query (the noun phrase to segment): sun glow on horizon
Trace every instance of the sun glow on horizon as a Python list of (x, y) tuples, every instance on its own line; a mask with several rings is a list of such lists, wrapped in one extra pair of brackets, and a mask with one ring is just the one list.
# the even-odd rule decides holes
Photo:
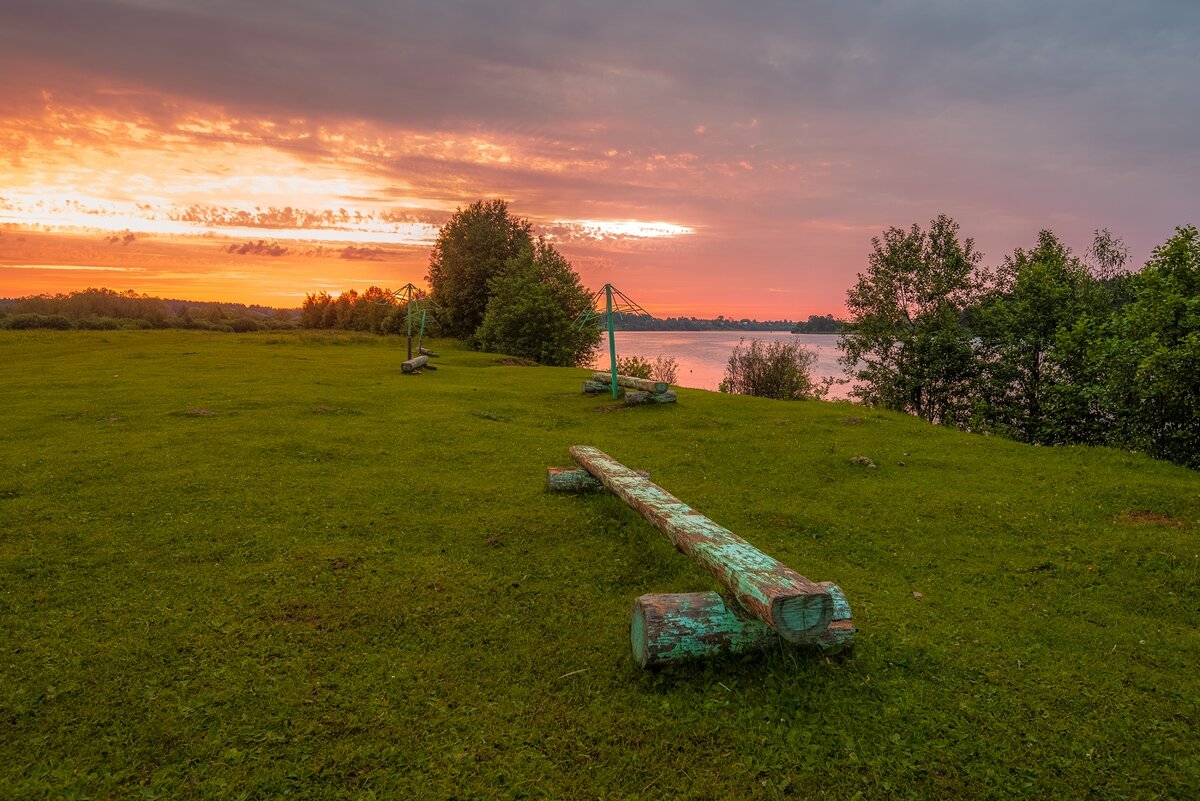
[(666, 222), (633, 220), (609, 220), (580, 219), (576, 220), (555, 220), (554, 225), (566, 227), (587, 237), (599, 239), (631, 237), (649, 239), (692, 235), (696, 232), (696, 228)]

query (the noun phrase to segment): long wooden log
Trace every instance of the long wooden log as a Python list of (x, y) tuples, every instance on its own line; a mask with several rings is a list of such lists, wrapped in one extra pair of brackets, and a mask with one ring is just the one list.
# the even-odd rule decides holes
[(418, 347), (418, 354), (430, 357), (436, 357), (439, 355), (427, 348), (423, 347)]
[(647, 479), (640, 476), (598, 449), (587, 446), (572, 446), (570, 452), (575, 461), (669, 538), (678, 550), (689, 556), (729, 589), (738, 603), (753, 616), (773, 626), (786, 641), (794, 643), (814, 643), (825, 631), (834, 615), (834, 603), (828, 587), (813, 582), (758, 550), (741, 538), (709, 519)]
[(668, 391), (661, 393), (656, 393), (644, 391), (628, 392), (625, 397), (625, 404), (629, 406), (639, 405), (651, 403), (674, 403), (678, 400), (675, 391)]
[[(789, 647), (771, 626), (746, 614), (735, 602), (728, 602), (715, 592), (645, 594), (635, 601), (631, 618), (630, 635), (634, 659), (643, 668), (659, 667), (678, 661), (722, 655), (741, 655), (776, 647)], [(848, 603), (838, 587), (829, 585), (835, 608), (834, 617), (824, 634), (813, 642), (825, 654), (834, 654), (852, 647), (855, 633)]]
[(427, 364), (429, 357), (425, 355), (421, 355), (402, 363), (401, 367), (403, 373), (411, 373)]
[[(618, 386), (633, 389), (657, 393), (664, 393), (670, 388), (668, 383), (628, 376), (618, 375), (616, 379)], [(594, 372), (592, 376), (593, 381), (611, 386), (611, 374), (603, 372)]]

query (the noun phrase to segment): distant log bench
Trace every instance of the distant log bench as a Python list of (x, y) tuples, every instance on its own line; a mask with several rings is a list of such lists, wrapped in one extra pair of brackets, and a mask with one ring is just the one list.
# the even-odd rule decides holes
[[(616, 382), (620, 393), (624, 390), (638, 390), (625, 393), (626, 405), (638, 405), (648, 403), (673, 403), (677, 401), (676, 392), (669, 390), (669, 383), (623, 375), (616, 375)], [(582, 385), (582, 392), (587, 395), (608, 394), (612, 392), (611, 375), (604, 372), (594, 372), (590, 380), (585, 380)]]
[(813, 582), (765, 554), (654, 484), (645, 473), (634, 471), (594, 447), (574, 446), (569, 451), (583, 471), (550, 468), (547, 487), (558, 490), (596, 489), (596, 483), (622, 499), (725, 587), (731, 597), (726, 599), (717, 593), (645, 594), (635, 601), (630, 629), (631, 643), (636, 661), (644, 668), (664, 665), (680, 659), (749, 652), (780, 644), (809, 645), (831, 654), (852, 647), (856, 633), (849, 605), (840, 588), (828, 582)]
[(406, 361), (402, 362), (401, 367), (403, 373), (410, 374), (418, 371), (423, 368), (429, 370), (437, 370), (436, 366), (429, 363), (430, 358), (437, 357), (438, 354), (424, 347), (419, 347), (418, 350), (419, 355)]

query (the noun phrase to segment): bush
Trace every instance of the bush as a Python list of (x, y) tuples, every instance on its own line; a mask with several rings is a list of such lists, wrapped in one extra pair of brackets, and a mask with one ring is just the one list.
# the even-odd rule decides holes
[(660, 356), (655, 358), (652, 368), (650, 377), (654, 380), (673, 384), (676, 382), (678, 371), (678, 364), (675, 358), (666, 356)]
[(617, 358), (617, 372), (621, 375), (663, 382), (671, 384), (676, 381), (678, 370), (678, 363), (673, 357), (658, 356), (652, 362), (645, 358), (637, 355)]
[(48, 329), (67, 330), (72, 328), (72, 323), (66, 316), (58, 314), (19, 313), (8, 317), (5, 321), (5, 327), (11, 329), (25, 330), (30, 329)]
[(725, 378), (718, 387), (722, 392), (785, 400), (794, 400), (823, 397), (828, 388), (813, 382), (810, 372), (817, 359), (817, 353), (795, 343), (779, 342), (766, 343), (753, 338), (747, 347), (741, 344), (735, 347), (727, 365)]
[(630, 356), (617, 358), (617, 372), (620, 375), (645, 379), (650, 379), (652, 375), (653, 364), (641, 356), (635, 355)]
[(260, 326), (258, 322), (253, 319), (246, 317), (235, 318), (230, 324), (230, 327), (233, 331), (238, 333), (255, 332), (260, 330)]

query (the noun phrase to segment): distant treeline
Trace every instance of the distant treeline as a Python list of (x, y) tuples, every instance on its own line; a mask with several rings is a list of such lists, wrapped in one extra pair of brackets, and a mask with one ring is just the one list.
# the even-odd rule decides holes
[[(304, 328), (321, 329), (338, 329), (371, 332), (380, 334), (401, 333), (407, 330), (408, 306), (400, 304), (390, 290), (372, 286), (361, 294), (351, 288), (334, 297), (323, 291), (305, 296), (299, 315), (299, 325)], [(429, 319), (427, 328), (432, 328), (435, 322)]]
[(104, 288), (91, 288), (65, 294), (31, 296), (0, 300), (0, 329), (86, 329), (99, 330), (169, 328), (182, 328), (234, 332), (297, 328), (299, 310), (240, 304), (156, 298), (130, 290), (122, 292)]
[(842, 330), (843, 321), (835, 319), (833, 315), (810, 315), (807, 321), (798, 323), (791, 329), (792, 333), (801, 334), (824, 334), (837, 333)]
[(659, 318), (648, 315), (620, 314), (614, 316), (614, 329), (625, 331), (789, 331), (797, 324), (793, 321), (783, 320), (760, 321), (745, 318), (739, 319), (727, 318), (722, 315), (712, 319), (705, 319), (693, 317), (675, 317)]

